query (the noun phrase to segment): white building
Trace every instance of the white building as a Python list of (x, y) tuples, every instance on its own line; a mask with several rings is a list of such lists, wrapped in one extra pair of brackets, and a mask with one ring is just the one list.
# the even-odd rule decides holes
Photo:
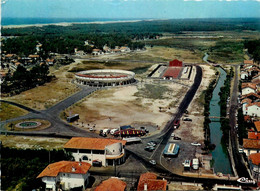
[(97, 138), (75, 137), (74, 137), (68, 141), (65, 145), (64, 147), (67, 151), (71, 152), (73, 157), (74, 157), (75, 161), (81, 161), (90, 163), (92, 165), (108, 166), (109, 165), (121, 164), (125, 162), (125, 151), (124, 146), (125, 148), (126, 141), (122, 140), (111, 139)]
[(254, 103), (250, 103), (244, 106), (243, 107), (243, 115), (246, 115), (258, 117), (260, 116), (260, 102), (252, 102)]
[(103, 54), (102, 50), (98, 49), (93, 49), (92, 51), (92, 55), (97, 56)]
[(257, 88), (256, 84), (252, 83), (242, 83), (242, 95), (245, 95), (251, 93), (256, 93), (257, 89)]
[(46, 191), (55, 191), (60, 188), (60, 189), (65, 190), (69, 190), (72, 188), (82, 187), (82, 190), (85, 190), (89, 180), (89, 172), (88, 172), (91, 166), (89, 163), (82, 162), (68, 161), (62, 161), (50, 164), (39, 174), (37, 178), (41, 178), (44, 183), (46, 184)]
[(241, 77), (239, 77), (243, 80), (248, 78), (248, 72), (246, 71), (241, 71)]

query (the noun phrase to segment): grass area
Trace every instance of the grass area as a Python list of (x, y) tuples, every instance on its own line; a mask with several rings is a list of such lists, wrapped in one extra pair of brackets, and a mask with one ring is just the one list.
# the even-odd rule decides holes
[(46, 138), (38, 137), (20, 136), (15, 136), (9, 135), (11, 136), (0, 135), (0, 140), (2, 141), (2, 145), (5, 147), (14, 148), (27, 149), (25, 148), (36, 149), (45, 149), (49, 150), (56, 149), (62, 149), (64, 148), (64, 144), (68, 141), (68, 139), (54, 138)]
[(25, 110), (20, 108), (7, 103), (1, 102), (0, 107), (0, 117), (1, 121), (3, 121), (8, 119), (15, 118), (20, 116), (25, 115), (29, 112)]
[[(5, 126), (5, 128), (9, 131), (33, 131), (31, 130), (35, 131), (44, 129), (49, 127), (51, 124), (50, 122), (45, 120), (39, 119), (30, 119), (26, 120), (19, 120), (12, 122), (7, 123)], [(25, 122), (26, 121), (33, 121), (40, 122), (41, 124), (41, 125), (35, 128), (31, 128), (25, 129), (27, 128), (21, 128), (15, 127), (15, 125), (21, 122)], [(13, 126), (13, 129), (11, 129), (11, 126)]]
[(69, 66), (64, 66), (59, 68), (59, 70), (54, 70), (56, 69), (51, 67), (50, 72), (56, 76), (56, 79), (55, 79), (49, 83), (44, 84), (43, 86), (39, 86), (21, 93), (21, 94), (10, 97), (4, 99), (8, 100), (25, 105), (28, 107), (40, 110), (46, 109), (75, 93), (80, 90), (79, 89), (76, 85), (71, 83), (71, 77), (72, 79), (71, 73), (68, 73)]
[(152, 84), (145, 84), (144, 87), (139, 89), (139, 91), (134, 94), (134, 96), (139, 97), (154, 99), (161, 99), (165, 98), (164, 95), (166, 92), (170, 91), (168, 87), (162, 85)]

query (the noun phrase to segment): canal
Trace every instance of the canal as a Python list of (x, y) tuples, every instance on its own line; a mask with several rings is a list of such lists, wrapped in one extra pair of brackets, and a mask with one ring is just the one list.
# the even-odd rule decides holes
[[(218, 172), (222, 172), (224, 174), (232, 174), (232, 171), (230, 162), (226, 146), (221, 142), (223, 133), (221, 129), (221, 124), (219, 120), (213, 119), (212, 118), (212, 122), (209, 124), (210, 128), (210, 137), (211, 143), (216, 145), (215, 149), (210, 153), (212, 153), (213, 161), (213, 165), (212, 165), (216, 173)], [(210, 116), (215, 116), (220, 117), (220, 107), (219, 103), (220, 99), (219, 95), (220, 89), (224, 84), (225, 79), (227, 74), (226, 73), (222, 68), (218, 68), (218, 70), (220, 74), (219, 79), (215, 88), (213, 92), (213, 94), (212, 98), (210, 102)]]

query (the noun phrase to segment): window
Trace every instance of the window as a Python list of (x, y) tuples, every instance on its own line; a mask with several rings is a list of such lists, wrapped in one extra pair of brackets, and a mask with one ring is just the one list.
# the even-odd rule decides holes
[(87, 156), (83, 156), (82, 160), (85, 161), (83, 160), (87, 161), (88, 159), (88, 157)]

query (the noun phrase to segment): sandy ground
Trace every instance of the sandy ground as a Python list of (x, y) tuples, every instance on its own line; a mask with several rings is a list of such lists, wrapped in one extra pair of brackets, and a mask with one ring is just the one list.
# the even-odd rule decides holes
[[(204, 109), (203, 105), (199, 102), (200, 94), (201, 96), (202, 91), (206, 90), (210, 82), (214, 77), (215, 79), (215, 70), (209, 66), (205, 65), (201, 65), (201, 66), (203, 70), (203, 75), (201, 84), (198, 90), (197, 91), (195, 96), (188, 108), (187, 111), (188, 109), (189, 114), (185, 114), (182, 119), (187, 117), (192, 119), (192, 122), (188, 121), (182, 121), (181, 124), (181, 128), (177, 129), (176, 132), (177, 136), (180, 136), (183, 140), (190, 141), (190, 140), (200, 142), (202, 145), (204, 138), (204, 134), (203, 127), (204, 117), (203, 113)], [(193, 80), (194, 76), (195, 75), (192, 75), (190, 80)]]
[[(181, 100), (180, 98), (184, 96), (188, 88), (178, 84), (170, 82), (157, 82), (156, 85), (166, 87), (169, 89), (163, 95), (163, 99), (156, 99), (140, 97), (140, 92), (137, 96), (138, 91), (143, 88), (145, 89), (145, 84), (150, 84), (151, 80), (148, 80), (141, 83), (141, 82), (135, 85), (98, 91), (88, 97), (83, 101), (66, 110), (67, 114), (72, 113), (80, 113), (79, 127), (82, 127), (82, 121), (84, 128), (92, 127), (95, 123), (95, 129), (98, 130), (106, 128), (112, 129), (124, 125), (131, 125), (135, 127), (146, 126), (152, 126), (156, 129), (157, 125), (161, 128), (164, 127), (167, 122), (175, 112), (178, 105)], [(161, 113), (159, 108), (159, 107), (161, 107)], [(86, 125), (90, 123), (90, 126)]]
[(203, 190), (203, 188), (201, 184), (193, 183), (177, 182), (170, 182), (170, 184), (168, 184), (168, 190)]

